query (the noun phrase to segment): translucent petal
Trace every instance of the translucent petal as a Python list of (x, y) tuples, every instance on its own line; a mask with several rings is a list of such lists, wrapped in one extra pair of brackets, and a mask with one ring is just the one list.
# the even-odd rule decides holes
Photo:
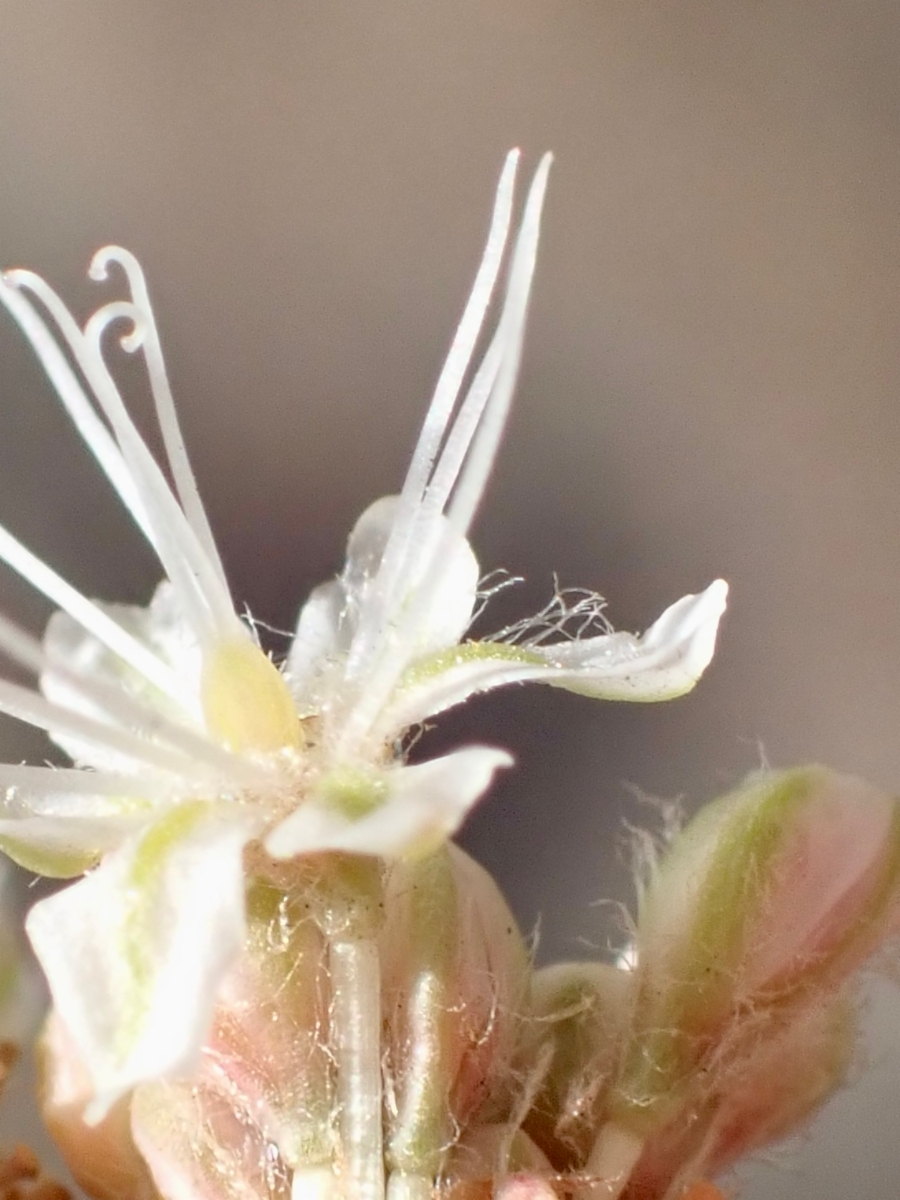
[(512, 757), (504, 751), (478, 746), (465, 748), (444, 757), (413, 766), (403, 766), (384, 772), (380, 779), (386, 786), (386, 797), (380, 805), (355, 821), (336, 808), (315, 799), (297, 809), (271, 832), (266, 840), (266, 849), (277, 858), (326, 850), (389, 857), (417, 856), (431, 850), (455, 833), (467, 814), (488, 787), (496, 769), (512, 765)]
[(719, 579), (699, 595), (687, 595), (670, 607), (643, 636), (615, 633), (582, 640), (535, 646), (473, 641), (418, 662), (407, 673), (379, 720), (378, 732), (385, 737), (462, 702), (473, 694), (513, 683), (541, 682), (601, 699), (636, 701), (668, 700), (690, 691), (712, 659), (719, 621), (726, 605), (727, 585)]
[[(445, 518), (439, 517), (427, 531), (427, 545), (421, 546), (414, 558), (427, 561), (435, 544), (440, 543), (441, 566), (439, 586), (434, 589), (426, 612), (421, 615), (414, 629), (405, 628), (404, 618), (412, 602), (412, 592), (422, 582), (414, 574), (385, 615), (381, 632), (396, 642), (401, 653), (415, 649), (419, 653), (435, 651), (454, 644), (462, 637), (471, 619), (476, 597), (479, 569), (477, 561), (466, 539), (452, 529)], [(372, 588), (390, 533), (399, 511), (399, 497), (389, 496), (376, 501), (359, 518), (348, 543), (347, 561), (343, 577), (349, 606), (355, 614), (374, 601)]]
[[(163, 581), (156, 590), (150, 604), (145, 607), (128, 605), (98, 604), (101, 608), (177, 673), (180, 683), (178, 699), (182, 707), (192, 701), (195, 713), (200, 712), (196, 701), (202, 664), (200, 647), (180, 608), (176, 594), (169, 581)], [(180, 708), (135, 672), (130, 670), (104, 646), (64, 613), (58, 611), (50, 618), (44, 638), (44, 650), (48, 657), (80, 674), (102, 678), (152, 703), (162, 711), (179, 714)]]
[(339, 579), (314, 588), (300, 611), (293, 641), (285, 665), (285, 675), (301, 715), (319, 707), (321, 697), (331, 673), (346, 651), (349, 640), (349, 621), (347, 617), (347, 599), (343, 584)]
[[(375, 592), (379, 565), (399, 511), (399, 497), (393, 496), (378, 500), (361, 515), (349, 537), (345, 569), (338, 580), (315, 589), (301, 611), (285, 670), (300, 709), (323, 706), (329, 688), (340, 689), (344, 676), (340, 665), (345, 659), (358, 626), (371, 607), (382, 602)], [(448, 520), (440, 515), (428, 534), (443, 541), (440, 551), (442, 567), (440, 585), (434, 588), (427, 607), (410, 621), (418, 580), (413, 577), (397, 603), (385, 609), (385, 618), (379, 634), (382, 650), (403, 663), (423, 654), (435, 653), (457, 643), (469, 625), (476, 599), (480, 567), (466, 539), (451, 529)], [(362, 690), (365, 686), (365, 674), (356, 685)]]
[(46, 975), (57, 1010), (91, 1076), (95, 1098), (87, 1115), (90, 1121), (101, 1119), (115, 1099), (143, 1080), (185, 1071), (193, 1064), (208, 1028), (219, 982), (243, 945), (245, 925), (242, 851), (254, 829), (243, 815), (228, 820), (211, 804), (195, 802), (178, 805), (103, 859), (102, 865), (80, 882), (34, 906), (25, 925)]
[[(173, 669), (181, 682), (177, 702), (151, 685), (63, 612), (57, 612), (50, 619), (44, 637), (43, 649), (49, 661), (91, 681), (124, 692), (148, 708), (178, 723), (186, 721), (199, 729), (199, 679), (202, 666), (200, 648), (180, 609), (174, 589), (167, 580), (157, 588), (149, 607), (97, 604), (131, 634)], [(41, 689), (47, 698), (75, 712), (109, 722), (110, 714), (50, 668), (41, 673)], [(120, 756), (106, 753), (93, 745), (62, 735), (53, 739), (74, 761), (101, 769), (123, 770), (128, 768)], [(122, 721), (124, 728), (133, 728), (130, 722)]]

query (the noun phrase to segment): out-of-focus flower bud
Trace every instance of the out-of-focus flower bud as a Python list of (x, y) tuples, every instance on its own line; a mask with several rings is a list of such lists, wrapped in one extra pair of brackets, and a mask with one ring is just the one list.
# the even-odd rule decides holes
[(83, 1111), (92, 1098), (90, 1077), (69, 1036), (58, 1018), (52, 1014), (37, 1047), (42, 1080), (41, 1104), (44, 1121), (76, 1181), (87, 1194), (100, 1200), (151, 1200), (155, 1193), (149, 1172), (132, 1139), (130, 1124), (130, 1101), (124, 1097), (113, 1105), (102, 1121), (95, 1125), (86, 1125)]
[(629, 1182), (628, 1200), (680, 1196), (682, 1186), (689, 1186), (699, 1170), (713, 1177), (756, 1149), (793, 1132), (826, 1101), (846, 1075), (854, 1045), (856, 1030), (854, 1006), (846, 994), (834, 1001), (800, 1008), (780, 1030), (764, 1012), (758, 1022), (748, 1018), (740, 1044), (730, 1044), (717, 1067), (699, 1072), (692, 1100), (671, 1122), (649, 1137)]
[(605, 1103), (605, 1123), (586, 1162), (586, 1172), (602, 1174), (612, 1158), (627, 1168), (628, 1196), (663, 1196), (673, 1178), (690, 1185), (700, 1174), (723, 1167), (741, 1153), (791, 1130), (836, 1087), (843, 1075), (853, 1039), (845, 995), (849, 979), (897, 928), (900, 909), (900, 804), (858, 780), (812, 768), (751, 776), (744, 786), (702, 810), (677, 837), (647, 884), (639, 913), (634, 1005), (617, 1075)]

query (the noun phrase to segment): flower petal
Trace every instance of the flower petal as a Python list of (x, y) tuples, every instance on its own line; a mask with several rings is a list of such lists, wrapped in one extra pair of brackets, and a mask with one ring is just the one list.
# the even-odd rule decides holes
[(96, 864), (103, 855), (117, 846), (140, 825), (146, 823), (146, 816), (70, 817), (37, 815), (0, 819), (0, 850), (23, 868), (46, 877), (62, 879), (79, 876)]
[[(372, 606), (382, 602), (377, 593), (379, 565), (400, 511), (400, 497), (390, 496), (379, 499), (365, 510), (350, 533), (344, 570), (338, 580), (315, 589), (301, 611), (294, 640), (285, 668), (294, 693), (304, 706), (321, 707), (326, 703), (329, 683), (337, 690), (345, 682), (342, 668), (332, 674), (328, 668), (345, 660), (361, 619)], [(405, 619), (413, 604), (420, 578), (410, 577), (407, 589), (386, 612), (384, 625), (379, 632), (383, 649), (404, 665), (419, 656), (436, 653), (456, 644), (470, 623), (476, 599), (480, 567), (466, 539), (452, 528), (446, 518), (439, 515), (428, 531), (429, 543), (421, 547), (423, 561), (434, 555), (435, 541), (440, 542), (441, 573), (439, 584), (432, 589), (425, 612), (418, 613), (411, 629)], [(357, 689), (364, 690), (365, 673), (361, 673)]]
[[(157, 588), (148, 607), (95, 603), (133, 637), (175, 672), (179, 680), (178, 703), (154, 687), (64, 612), (56, 612), (49, 621), (44, 637), (43, 648), (48, 660), (80, 676), (101, 681), (125, 692), (162, 713), (178, 720), (190, 716), (197, 725), (201, 719), (198, 699), (202, 666), (200, 647), (181, 610), (176, 593), (168, 581), (163, 581)], [(40, 688), (48, 698), (86, 715), (108, 719), (108, 715), (96, 705), (86, 702), (82, 695), (50, 670), (43, 671)], [(71, 757), (82, 759), (64, 747)]]
[(354, 821), (338, 808), (314, 799), (296, 810), (269, 834), (265, 848), (275, 857), (285, 858), (304, 853), (334, 851), (388, 857), (418, 856), (429, 851), (454, 834), (474, 804), (487, 789), (496, 769), (512, 765), (512, 757), (504, 751), (475, 745), (422, 764), (392, 768), (377, 778), (386, 788), (386, 797), (374, 810)]
[(301, 717), (320, 708), (330, 675), (346, 651), (349, 640), (349, 625), (346, 593), (340, 579), (315, 587), (300, 611), (295, 633), (285, 665), (285, 677), (297, 704)]
[(407, 673), (381, 717), (377, 731), (384, 737), (462, 702), (472, 694), (512, 683), (541, 682), (597, 698), (632, 701), (653, 701), (674, 698), (690, 691), (712, 658), (719, 621), (726, 605), (727, 585), (718, 579), (699, 595), (688, 595), (669, 607), (643, 636), (615, 633), (582, 640), (535, 646), (470, 641), (452, 650), (418, 661)]
[[(413, 557), (416, 562), (432, 562), (436, 551), (440, 552), (440, 576), (429, 597), (429, 605), (409, 635), (412, 644), (407, 648), (418, 653), (435, 651), (455, 644), (462, 637), (471, 619), (476, 597), (479, 572), (478, 562), (465, 537), (453, 530), (446, 518), (438, 516), (427, 529), (427, 543), (420, 546)], [(400, 497), (388, 495), (373, 503), (360, 517), (349, 539), (344, 581), (349, 603), (356, 612), (373, 601), (372, 588), (389, 538), (400, 511)], [(414, 572), (407, 586), (403, 587), (386, 615), (386, 624), (394, 636), (402, 636), (404, 611), (410, 607), (413, 592), (422, 581)]]
[(242, 851), (254, 830), (246, 818), (224, 820), (220, 808), (199, 801), (178, 805), (105, 858), (99, 868), (77, 884), (34, 906), (25, 925), (48, 979), (54, 1004), (91, 1076), (95, 1095), (86, 1119), (100, 1120), (116, 1098), (144, 1079), (171, 1075), (192, 1065), (210, 1021), (217, 985), (243, 944), (245, 923)]

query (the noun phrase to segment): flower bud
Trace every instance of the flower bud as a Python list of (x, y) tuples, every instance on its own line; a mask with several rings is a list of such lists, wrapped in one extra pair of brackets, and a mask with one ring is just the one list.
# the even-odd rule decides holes
[(675, 1118), (648, 1138), (629, 1182), (636, 1196), (656, 1197), (679, 1193), (679, 1185), (690, 1185), (699, 1170), (714, 1177), (754, 1150), (792, 1133), (825, 1102), (845, 1078), (853, 1050), (856, 1031), (855, 1012), (848, 996), (842, 995), (832, 1003), (810, 1005), (796, 1012), (780, 1031), (764, 1013), (760, 1021), (748, 1020), (741, 1045), (731, 1045), (718, 1068), (699, 1072), (692, 1099)]
[[(793, 1127), (840, 1080), (850, 1039), (837, 999), (848, 979), (896, 929), (900, 902), (900, 805), (859, 780), (814, 767), (752, 776), (743, 787), (703, 809), (677, 837), (648, 886), (639, 914), (637, 992), (628, 1043), (607, 1113), (622, 1128), (646, 1138), (677, 1121), (710, 1131), (707, 1113), (731, 1104), (734, 1129), (713, 1137), (712, 1157), (725, 1162), (743, 1147), (754, 1146)], [(795, 1063), (798, 1069), (779, 1073), (778, 1061)]]
[(544, 1073), (525, 1126), (532, 1139), (540, 1146), (557, 1171), (571, 1171), (583, 1163), (595, 1138), (610, 1087), (614, 1081), (623, 1035), (626, 1031), (633, 995), (634, 974), (605, 963), (559, 963), (537, 971), (532, 979), (530, 1016), (519, 1058), (523, 1075), (534, 1064), (543, 1064)]
[(387, 1149), (388, 1164), (394, 1170), (433, 1178), (441, 1169), (453, 1139), (475, 1119), (488, 1121), (508, 1103), (508, 1078), (527, 982), (528, 958), (516, 923), (490, 875), (452, 844), (426, 860), (400, 865), (392, 874), (386, 894), (387, 917), (382, 938), (384, 1012), (389, 1026), (387, 1067), (390, 1092)]
[(38, 1063), (41, 1075), (41, 1104), (43, 1119), (76, 1181), (88, 1195), (100, 1200), (147, 1200), (155, 1194), (150, 1174), (132, 1139), (130, 1125), (130, 1100), (125, 1096), (114, 1104), (101, 1122), (89, 1126), (84, 1119), (84, 1109), (93, 1096), (89, 1073), (79, 1058), (69, 1035), (56, 1015), (50, 1016), (38, 1045)]
[[(147, 1082), (117, 1103), (99, 1125), (87, 1126), (82, 1113), (91, 1096), (89, 1080), (58, 1020), (49, 1026), (44, 1067), (46, 1117), (78, 1180), (98, 1200), (146, 1200), (155, 1193), (167, 1200), (287, 1200), (291, 1192), (307, 1200), (334, 1195), (346, 1161), (342, 1145), (341, 1062), (333, 960), (336, 945), (368, 945), (379, 966), (372, 993), (360, 1001), (381, 1011), (376, 1061), (383, 1064), (386, 1170), (431, 1187), (459, 1136), (489, 1125), (495, 1112), (505, 1117), (510, 1105), (509, 1073), (520, 1025), (529, 968), (527, 953), (512, 916), (489, 875), (453, 846), (423, 860), (386, 867), (380, 860), (328, 854), (280, 864), (254, 852), (247, 896), (247, 934), (243, 952), (220, 988), (212, 1025), (196, 1069), (188, 1078)], [(535, 1158), (526, 1156), (519, 1167), (532, 1170)]]

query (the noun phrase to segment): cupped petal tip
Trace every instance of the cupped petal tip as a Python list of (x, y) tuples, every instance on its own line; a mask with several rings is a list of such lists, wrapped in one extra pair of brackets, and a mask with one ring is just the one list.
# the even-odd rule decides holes
[(703, 592), (695, 596), (687, 596), (681, 601), (677, 620), (670, 630), (671, 642), (675, 644), (681, 643), (683, 649), (685, 674), (696, 681), (709, 664), (714, 654), (720, 621), (727, 607), (728, 585), (723, 579), (717, 579)]

